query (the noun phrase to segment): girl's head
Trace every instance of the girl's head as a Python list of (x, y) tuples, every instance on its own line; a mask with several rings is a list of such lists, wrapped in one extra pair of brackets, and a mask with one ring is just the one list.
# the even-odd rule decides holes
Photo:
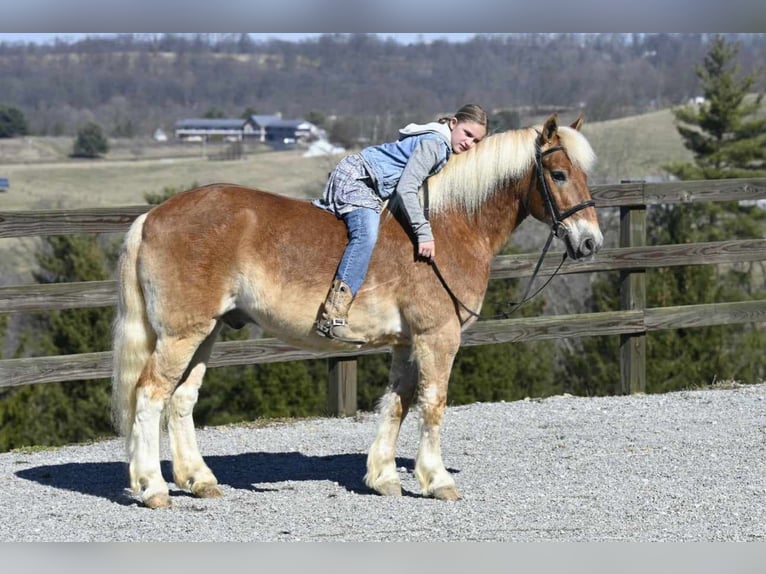
[(486, 136), (488, 129), (488, 118), (487, 114), (482, 107), (476, 104), (468, 104), (463, 106), (451, 117), (440, 118), (439, 122), (448, 124), (451, 132), (451, 144), (453, 153), (458, 154), (468, 150), (473, 147)]

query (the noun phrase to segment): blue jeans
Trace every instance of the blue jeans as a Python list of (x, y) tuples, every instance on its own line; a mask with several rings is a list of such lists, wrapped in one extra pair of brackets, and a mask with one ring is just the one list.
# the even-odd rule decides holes
[(369, 264), (378, 236), (378, 231), (381, 214), (372, 209), (360, 207), (341, 216), (347, 227), (349, 240), (338, 267), (335, 278), (348, 284), (353, 295), (356, 295), (366, 276)]

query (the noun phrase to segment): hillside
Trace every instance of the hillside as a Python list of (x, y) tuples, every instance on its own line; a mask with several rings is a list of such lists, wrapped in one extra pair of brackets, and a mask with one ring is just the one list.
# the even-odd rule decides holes
[[(356, 137), (374, 138), (375, 133), (390, 137), (399, 125), (452, 110), (473, 100), (491, 111), (518, 110), (522, 126), (541, 109), (584, 110), (591, 120), (612, 119), (680, 104), (699, 94), (699, 82), (693, 69), (703, 61), (713, 34), (483, 34), (461, 43), (438, 42), (405, 45), (364, 34), (329, 34), (302, 42), (252, 42), (247, 36), (190, 34), (131, 35), (47, 46), (0, 44), (0, 104), (16, 106), (25, 114), (32, 135), (74, 135), (85, 122), (97, 121), (109, 136), (150, 136), (159, 126), (169, 133), (177, 120), (211, 113), (240, 118), (247, 109), (266, 114), (281, 112), (285, 118), (311, 117), (328, 130), (344, 122)], [(743, 74), (763, 68), (766, 63), (766, 34), (728, 34), (741, 48), (740, 58)], [(753, 88), (764, 90), (763, 78)]]

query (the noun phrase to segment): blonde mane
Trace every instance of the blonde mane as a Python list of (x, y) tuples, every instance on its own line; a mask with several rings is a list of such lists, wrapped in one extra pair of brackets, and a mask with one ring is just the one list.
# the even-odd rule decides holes
[[(543, 126), (536, 126), (491, 135), (467, 152), (452, 157), (441, 171), (428, 179), (428, 203), (432, 214), (450, 208), (458, 208), (469, 214), (477, 211), (500, 186), (523, 176), (534, 164), (535, 142)], [(560, 126), (558, 130), (560, 141), (574, 165), (588, 173), (595, 162), (596, 157), (590, 145), (581, 133), (567, 126)]]

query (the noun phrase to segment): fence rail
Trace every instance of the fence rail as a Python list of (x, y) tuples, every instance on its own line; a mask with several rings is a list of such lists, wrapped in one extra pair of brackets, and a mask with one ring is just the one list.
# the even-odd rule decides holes
[[(725, 241), (678, 245), (646, 246), (646, 209), (648, 205), (730, 201), (753, 201), (766, 199), (766, 178), (656, 183), (633, 182), (596, 186), (591, 189), (598, 208), (620, 208), (620, 247), (602, 250), (598, 256), (587, 261), (567, 261), (558, 273), (565, 274), (617, 271), (621, 273), (621, 311), (480, 321), (463, 332), (462, 346), (467, 346), (571, 337), (614, 335), (621, 337), (621, 391), (627, 393), (645, 390), (645, 334), (654, 330), (766, 321), (766, 300), (646, 309), (645, 270), (660, 267), (766, 261), (766, 239), (734, 239)], [(245, 341), (218, 342), (209, 361), (211, 367), (324, 358), (330, 359), (330, 386), (328, 410), (335, 414), (352, 414), (356, 409), (356, 381), (353, 357), (385, 350), (316, 353), (295, 348), (276, 339), (264, 338)], [(126, 231), (132, 221), (152, 206), (123, 207), (70, 210), (0, 212), (0, 238), (88, 233), (120, 233)], [(10, 313), (113, 306), (116, 302), (116, 281), (95, 281), (61, 284), (9, 286), (0, 288), (0, 313)], [(98, 379), (108, 377), (111, 371), (111, 352), (76, 355), (0, 360), (0, 388), (61, 381)], [(531, 275), (538, 256), (534, 253), (496, 257), (491, 268), (491, 279), (527, 277)], [(544, 261), (539, 274), (548, 275), (554, 272), (560, 257), (554, 254)]]

